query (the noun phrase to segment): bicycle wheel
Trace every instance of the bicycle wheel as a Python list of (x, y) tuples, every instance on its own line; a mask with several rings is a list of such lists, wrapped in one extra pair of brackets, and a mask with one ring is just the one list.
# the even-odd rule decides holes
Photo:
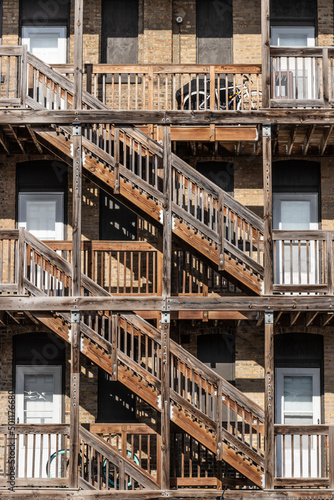
[(46, 469), (47, 477), (52, 478), (59, 478), (66, 477), (66, 472), (69, 466), (69, 457), (70, 451), (62, 449), (57, 452), (53, 453), (50, 457), (46, 465)]
[[(109, 476), (108, 480), (109, 484), (113, 489), (115, 485), (115, 473), (114, 475), (115, 470), (114, 466), (111, 465), (109, 472)], [(103, 473), (104, 479), (106, 479), (107, 459), (103, 462)], [(134, 460), (135, 464), (139, 466), (140, 464), (138, 457), (135, 454), (133, 457), (133, 462)], [(118, 472), (116, 475), (116, 488), (119, 489), (119, 481)], [(128, 449), (127, 454), (130, 458), (132, 458), (132, 454)], [(131, 479), (126, 486), (130, 487), (132, 483)]]

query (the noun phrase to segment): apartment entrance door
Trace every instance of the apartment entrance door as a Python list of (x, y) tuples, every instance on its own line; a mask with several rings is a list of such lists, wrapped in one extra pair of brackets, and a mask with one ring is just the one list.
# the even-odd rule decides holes
[[(313, 99), (317, 98), (316, 91), (316, 69), (318, 68), (313, 67), (314, 61), (310, 58), (281, 57), (281, 64), (276, 59), (276, 65), (273, 69), (273, 98), (304, 99)], [(314, 27), (310, 26), (273, 26), (271, 29), (271, 43), (274, 46), (287, 47), (313, 47), (315, 43)]]
[[(16, 367), (16, 422), (24, 424), (58, 424), (62, 422), (62, 395), (61, 387), (62, 367), (57, 365), (53, 366), (42, 366), (38, 365), (28, 366), (24, 365)], [(34, 437), (31, 433), (26, 439), (24, 435), (20, 435), (17, 447), (17, 455), (18, 477), (41, 477), (39, 478), (47, 477), (46, 466), (51, 454), (62, 447), (60, 442), (57, 443), (57, 436), (51, 434), (49, 439), (47, 431), (42, 439), (38, 433)]]
[[(320, 398), (320, 368), (276, 368), (276, 423), (295, 426), (308, 425), (320, 424), (321, 413)], [(279, 436), (277, 440), (277, 461), (278, 477), (318, 477), (318, 473), (321, 469), (320, 458), (318, 451), (319, 442), (318, 444), (316, 436), (303, 436), (301, 440), (299, 435), (294, 436), (286, 435), (283, 443), (283, 437)]]
[[(297, 230), (318, 230), (318, 193), (273, 193), (273, 229), (292, 231)], [(291, 245), (287, 243), (277, 248), (276, 255), (276, 268), (275, 272), (278, 279), (279, 283), (290, 284), (299, 284), (314, 283), (315, 277), (315, 249), (314, 242), (309, 242), (309, 247), (303, 242), (300, 247), (296, 241)]]

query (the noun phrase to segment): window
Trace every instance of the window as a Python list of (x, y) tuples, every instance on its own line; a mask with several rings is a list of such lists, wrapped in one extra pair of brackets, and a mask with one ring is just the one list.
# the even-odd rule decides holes
[(197, 0), (197, 62), (200, 64), (227, 64), (232, 62), (232, 44), (233, 30), (232, 7), (232, 0)]
[(57, 27), (22, 27), (22, 44), (26, 44), (31, 53), (48, 64), (57, 64), (66, 63), (66, 27), (62, 26)]

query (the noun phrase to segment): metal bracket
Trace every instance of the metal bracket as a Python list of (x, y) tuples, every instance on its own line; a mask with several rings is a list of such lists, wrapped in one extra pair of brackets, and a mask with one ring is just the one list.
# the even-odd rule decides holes
[(71, 311), (71, 323), (74, 323), (79, 324), (80, 322), (80, 312), (78, 311)]
[(265, 319), (265, 324), (274, 324), (274, 312), (272, 311), (267, 311), (264, 313)]
[(170, 324), (170, 311), (162, 311), (161, 314), (161, 318), (160, 323), (163, 324)]
[(74, 124), (76, 125), (73, 125), (72, 135), (75, 136), (81, 136), (82, 134), (82, 126), (78, 124)]
[(271, 137), (271, 125), (263, 125), (262, 130), (262, 136), (265, 137)]

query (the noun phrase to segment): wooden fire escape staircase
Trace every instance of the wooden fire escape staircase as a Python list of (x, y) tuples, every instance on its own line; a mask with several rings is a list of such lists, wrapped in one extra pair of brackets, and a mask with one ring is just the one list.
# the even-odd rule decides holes
[[(221, 436), (223, 460), (261, 488), (264, 468), (264, 446), (263, 442), (264, 422), (264, 412), (259, 406), (172, 340), (170, 346), (170, 379), (171, 421), (197, 440), (213, 453), (217, 452), (218, 436)], [(80, 351), (113, 378), (122, 383), (157, 411), (161, 411), (161, 371), (162, 355), (161, 336), (159, 331), (135, 313), (111, 313), (107, 311), (81, 313), (80, 329), (81, 333)], [(55, 296), (60, 294), (67, 296), (71, 294), (72, 265), (28, 232), (24, 231), (24, 254), (25, 258), (23, 282), (24, 289), (34, 296)], [(64, 340), (70, 343), (70, 313), (30, 312), (39, 321)], [(110, 296), (110, 294), (82, 273), (82, 296)], [(226, 407), (224, 420), (222, 405)]]
[[(171, 421), (197, 440), (213, 453), (217, 452), (219, 435), (223, 446), (222, 459), (261, 488), (263, 483), (264, 461), (264, 411), (243, 394), (171, 340), (170, 351), (170, 367)], [(222, 270), (232, 280), (252, 293), (260, 294), (263, 276), (263, 221), (172, 153), (171, 164), (173, 234), (194, 248)], [(102, 188), (110, 192), (115, 191), (136, 211), (159, 224), (164, 203), (163, 182), (163, 164), (164, 148), (135, 127), (118, 128), (108, 124), (85, 127), (83, 141), (85, 175)], [(81, 315), (81, 352), (109, 374), (127, 387), (156, 410), (161, 412), (161, 337), (159, 331), (136, 314), (110, 314), (107, 310)], [(71, 294), (71, 265), (54, 251), (25, 231), (25, 245), (24, 288), (34, 296)], [(71, 107), (74, 84), (29, 53), (27, 57), (29, 90), (25, 103), (33, 109), (58, 109)], [(51, 126), (47, 128), (33, 127), (39, 142), (72, 166), (71, 136), (72, 129), (65, 127), (56, 128)], [(34, 317), (66, 341), (70, 341), (70, 315), (65, 313), (33, 312)], [(82, 295), (109, 296), (107, 292), (86, 276), (82, 274)], [(104, 104), (85, 92), (83, 105), (85, 109), (106, 109)], [(224, 420), (221, 411), (221, 400), (226, 409)]]
[[(196, 250), (221, 270), (228, 279), (249, 292), (260, 295), (263, 281), (263, 220), (242, 205), (212, 182), (200, 174), (175, 154), (171, 154), (170, 176), (171, 180), (171, 200), (173, 220), (173, 235), (179, 238), (187, 245)], [(154, 221), (155, 224), (162, 224), (162, 211), (165, 201), (163, 190), (163, 163), (164, 147), (135, 127), (117, 127), (108, 124), (86, 127), (83, 132), (84, 174), (102, 189), (119, 195), (121, 200), (136, 212)], [(72, 106), (73, 83), (67, 78), (55, 71), (35, 57), (28, 53), (27, 58), (30, 93), (25, 102), (34, 109), (56, 109)], [(72, 127), (42, 128), (35, 127), (34, 131), (40, 143), (70, 165), (74, 162), (71, 139)], [(83, 102), (83, 109), (102, 110), (109, 109), (89, 93), (84, 93)]]

